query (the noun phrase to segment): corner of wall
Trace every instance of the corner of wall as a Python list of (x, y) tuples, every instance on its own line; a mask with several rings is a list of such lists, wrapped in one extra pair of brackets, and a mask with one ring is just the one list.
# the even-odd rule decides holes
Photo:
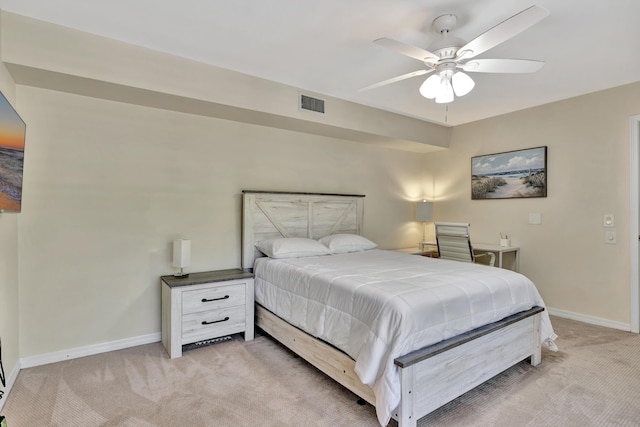
[[(1, 411), (20, 369), (19, 356), (19, 317), (18, 302), (19, 290), (18, 257), (18, 241), (17, 234), (18, 223), (16, 214), (10, 214), (0, 213), (0, 271), (3, 271), (0, 275), (0, 337), (3, 341), (2, 356), (2, 361), (5, 372), (9, 372), (9, 376), (5, 378), (6, 382), (4, 387), (0, 383), (0, 409)], [(16, 97), (16, 85), (4, 64), (0, 63), (0, 90), (11, 103), (15, 105)], [(2, 57), (3, 11), (0, 9), (0, 61)]]
[(8, 377), (6, 377), (6, 387), (3, 391), (4, 393), (0, 399), (0, 412), (2, 411), (7, 400), (9, 394), (16, 380), (21, 367), (19, 361), (11, 371)]

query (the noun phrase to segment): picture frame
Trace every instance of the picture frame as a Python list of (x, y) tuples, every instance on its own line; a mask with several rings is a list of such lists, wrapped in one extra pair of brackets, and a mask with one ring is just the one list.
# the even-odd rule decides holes
[(498, 199), (547, 197), (547, 146), (537, 147), (471, 157), (471, 200)]
[(22, 205), (22, 193), (24, 158), (26, 125), (4, 95), (0, 91), (0, 212), (20, 212)]

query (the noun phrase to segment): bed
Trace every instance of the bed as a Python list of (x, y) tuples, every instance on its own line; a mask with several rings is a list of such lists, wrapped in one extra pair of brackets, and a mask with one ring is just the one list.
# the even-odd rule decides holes
[[(540, 364), (543, 340), (552, 345), (553, 331), (537, 289), (524, 276), (505, 270), (384, 251), (372, 247), (343, 250), (337, 246), (324, 253), (313, 252), (325, 246), (313, 241), (319, 239), (330, 246), (335, 242), (359, 242), (364, 211), (364, 196), (243, 191), (242, 261), (244, 269), (253, 271), (256, 276), (256, 325), (348, 389), (375, 406), (380, 424), (385, 426), (391, 416), (402, 427), (416, 426), (418, 419), (522, 360), (529, 358), (532, 365)], [(285, 241), (287, 249), (305, 252), (283, 255), (262, 244)], [(346, 236), (347, 240), (336, 241), (335, 236)]]

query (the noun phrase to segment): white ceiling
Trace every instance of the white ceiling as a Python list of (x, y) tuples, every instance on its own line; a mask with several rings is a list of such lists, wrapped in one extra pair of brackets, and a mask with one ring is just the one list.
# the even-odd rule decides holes
[(0, 9), (207, 63), (315, 92), (438, 123), (456, 125), (640, 80), (640, 0), (540, 0), (536, 3), (550, 11), (550, 16), (508, 41), (482, 54), (477, 58), (515, 58), (543, 60), (547, 64), (535, 74), (472, 74), (477, 86), (471, 93), (445, 106), (419, 96), (418, 89), (425, 77), (417, 77), (373, 90), (358, 92), (360, 87), (423, 68), (422, 63), (374, 44), (373, 39), (388, 37), (425, 48), (438, 36), (431, 31), (431, 21), (441, 14), (452, 13), (458, 16), (458, 27), (452, 34), (467, 41), (533, 4), (533, 0), (276, 0), (186, 0), (174, 1), (152, 0), (0, 0)]

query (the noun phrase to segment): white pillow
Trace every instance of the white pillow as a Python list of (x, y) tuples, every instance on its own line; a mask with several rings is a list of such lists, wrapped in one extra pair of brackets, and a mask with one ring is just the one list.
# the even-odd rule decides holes
[(336, 254), (363, 251), (373, 249), (377, 247), (377, 245), (369, 240), (361, 236), (353, 234), (334, 234), (319, 239), (319, 242), (328, 247), (332, 253)]
[(270, 258), (295, 258), (326, 255), (332, 254), (328, 247), (314, 240), (306, 238), (295, 238), (278, 238), (261, 241), (255, 244), (256, 248)]

